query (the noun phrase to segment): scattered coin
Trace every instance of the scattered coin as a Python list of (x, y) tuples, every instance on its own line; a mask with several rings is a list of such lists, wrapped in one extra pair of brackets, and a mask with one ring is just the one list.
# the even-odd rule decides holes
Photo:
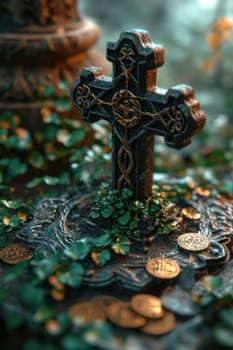
[(164, 316), (162, 318), (158, 319), (152, 319), (147, 322), (146, 325), (141, 328), (142, 331), (147, 334), (156, 335), (162, 335), (167, 333), (173, 329), (174, 329), (176, 325), (176, 321), (175, 317), (172, 313), (168, 312), (165, 312)]
[(197, 233), (187, 233), (180, 235), (177, 240), (178, 246), (182, 249), (186, 250), (187, 251), (192, 251), (196, 252), (204, 250), (208, 248), (209, 246), (209, 242), (208, 238), (201, 234)]
[(81, 325), (93, 320), (104, 320), (106, 319), (105, 310), (100, 307), (96, 307), (96, 304), (91, 301), (84, 301), (73, 305), (68, 309), (68, 313), (74, 324), (79, 325)]
[(201, 216), (201, 213), (199, 211), (192, 207), (186, 207), (181, 209), (183, 210), (181, 211), (183, 215), (184, 216), (189, 219), (195, 220), (199, 220)]
[(161, 301), (160, 299), (152, 295), (148, 294), (137, 294), (131, 298), (130, 304), (132, 309), (139, 314), (145, 317), (150, 318), (159, 318), (163, 316), (164, 312)]
[(146, 318), (145, 318), (141, 316), (131, 309), (130, 304), (129, 302), (124, 302), (120, 301), (111, 305), (107, 308), (107, 318), (114, 324), (123, 328), (137, 328), (141, 327), (145, 325), (147, 321)]
[(107, 312), (107, 308), (112, 304), (121, 301), (115, 297), (108, 295), (99, 295), (101, 296), (97, 296), (90, 300), (96, 305), (97, 309), (99, 307), (104, 310), (105, 314)]
[(14, 243), (16, 244), (12, 244), (5, 247), (0, 250), (0, 259), (6, 263), (11, 264), (16, 264), (24, 260), (30, 260), (33, 256), (34, 254), (32, 250), (27, 244), (23, 243)]
[(198, 187), (195, 188), (195, 192), (200, 196), (205, 197), (209, 197), (211, 193), (211, 190), (206, 188), (203, 188), (198, 186)]
[(93, 298), (92, 299), (93, 302), (100, 302), (108, 306), (113, 303), (121, 301), (119, 299), (113, 296), (109, 295), (100, 295), (98, 296), (97, 296)]
[(178, 276), (180, 272), (180, 268), (176, 261), (173, 260), (169, 258), (159, 257), (157, 258), (153, 258), (149, 260), (148, 261), (146, 265), (146, 269), (148, 273), (157, 278), (162, 279), (170, 279), (174, 278)]

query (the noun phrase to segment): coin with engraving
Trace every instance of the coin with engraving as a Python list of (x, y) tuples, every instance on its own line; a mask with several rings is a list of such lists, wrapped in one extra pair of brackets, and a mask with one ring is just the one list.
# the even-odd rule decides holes
[(11, 264), (16, 264), (24, 260), (30, 260), (33, 256), (34, 254), (32, 250), (27, 244), (23, 243), (14, 243), (16, 244), (12, 244), (5, 247), (0, 250), (0, 259), (6, 263)]
[(184, 209), (183, 207), (181, 211), (183, 216), (189, 219), (195, 220), (199, 220), (201, 216), (201, 213), (199, 211), (192, 207), (185, 207)]
[(149, 260), (148, 261), (146, 265), (146, 269), (148, 273), (157, 278), (162, 279), (171, 279), (177, 277), (180, 273), (180, 268), (177, 262), (169, 258), (159, 257), (157, 258), (153, 258)]
[(177, 240), (177, 243), (180, 248), (187, 251), (191, 251), (196, 252), (204, 250), (208, 248), (209, 246), (209, 242), (208, 238), (198, 233), (187, 233), (180, 235)]
[(160, 299), (152, 295), (148, 294), (138, 294), (134, 296), (133, 296), (130, 301), (131, 308), (136, 312), (141, 315), (148, 318), (159, 318), (163, 316), (164, 312), (161, 301)]
[(142, 327), (141, 330), (142, 331), (147, 334), (156, 335), (162, 335), (167, 333), (174, 329), (176, 325), (176, 320), (174, 314), (173, 314), (169, 312), (165, 312), (164, 316), (162, 318), (158, 319), (154, 319), (148, 320), (148, 321), (145, 326)]
[(105, 320), (106, 318), (105, 314), (105, 310), (100, 307), (96, 307), (96, 304), (91, 301), (83, 301), (78, 303), (71, 306), (68, 310), (68, 314), (72, 321), (75, 325), (81, 325), (94, 320)]
[(118, 302), (111, 305), (107, 308), (107, 318), (114, 324), (123, 328), (137, 328), (141, 327), (145, 325), (147, 321), (146, 318), (138, 314), (133, 310), (132, 309), (129, 302)]

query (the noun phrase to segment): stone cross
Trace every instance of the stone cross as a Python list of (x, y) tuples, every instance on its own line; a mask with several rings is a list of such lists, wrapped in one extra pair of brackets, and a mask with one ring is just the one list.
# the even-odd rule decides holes
[(95, 122), (101, 119), (108, 121), (112, 126), (112, 166), (113, 170), (112, 185), (114, 189), (129, 188), (133, 190), (133, 199), (143, 201), (152, 195), (154, 135), (162, 135), (167, 145), (176, 148), (181, 148), (189, 144), (193, 135), (199, 132), (205, 123), (205, 115), (200, 109), (199, 103), (194, 97), (193, 88), (187, 85), (178, 85), (167, 90), (156, 87), (156, 69), (164, 64), (164, 48), (152, 43), (147, 32), (140, 30), (124, 31), (117, 42), (108, 42), (107, 47), (107, 59), (113, 63), (113, 78), (105, 77), (101, 69), (97, 67), (92, 67), (80, 71), (80, 75), (73, 85), (72, 96), (75, 105), (82, 113), (84, 119), (90, 122)]

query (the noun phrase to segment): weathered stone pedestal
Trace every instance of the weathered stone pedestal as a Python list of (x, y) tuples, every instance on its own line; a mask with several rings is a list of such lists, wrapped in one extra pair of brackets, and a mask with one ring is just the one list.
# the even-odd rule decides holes
[[(57, 110), (56, 99), (65, 97), (69, 102), (70, 86), (81, 67), (92, 65), (105, 65), (103, 56), (97, 49), (93, 48), (100, 34), (99, 28), (92, 20), (82, 17), (78, 10), (78, 2), (74, 0), (38, 0), (34, 1), (28, 0), (20, 0), (16, 2), (12, 0), (2, 0), (0, 6), (0, 107), (0, 111), (12, 111), (20, 116), (27, 128), (38, 128), (41, 107), (51, 107)], [(72, 109), (71, 105), (63, 115), (77, 117), (80, 113)]]

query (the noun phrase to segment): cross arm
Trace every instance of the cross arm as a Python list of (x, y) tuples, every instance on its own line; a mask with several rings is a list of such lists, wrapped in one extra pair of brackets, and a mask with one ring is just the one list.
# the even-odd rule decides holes
[(203, 127), (205, 123), (205, 114), (200, 108), (198, 101), (194, 98), (194, 91), (191, 86), (185, 85), (178, 85), (167, 90), (161, 89), (156, 89), (155, 92), (148, 92), (145, 94), (146, 100), (143, 102), (147, 104), (147, 110), (150, 110), (143, 115), (147, 117), (143, 126), (143, 129), (157, 135), (162, 135), (167, 145), (174, 148), (181, 148), (191, 143), (192, 136), (198, 133)]
[(111, 92), (112, 88), (112, 79), (104, 76), (102, 69), (98, 67), (89, 67), (89, 68), (81, 70), (79, 77), (74, 83), (72, 88), (71, 95), (76, 108), (80, 110), (84, 119), (90, 122), (95, 122), (101, 119), (105, 119), (111, 123), (113, 122), (111, 114), (111, 100), (112, 96)]

